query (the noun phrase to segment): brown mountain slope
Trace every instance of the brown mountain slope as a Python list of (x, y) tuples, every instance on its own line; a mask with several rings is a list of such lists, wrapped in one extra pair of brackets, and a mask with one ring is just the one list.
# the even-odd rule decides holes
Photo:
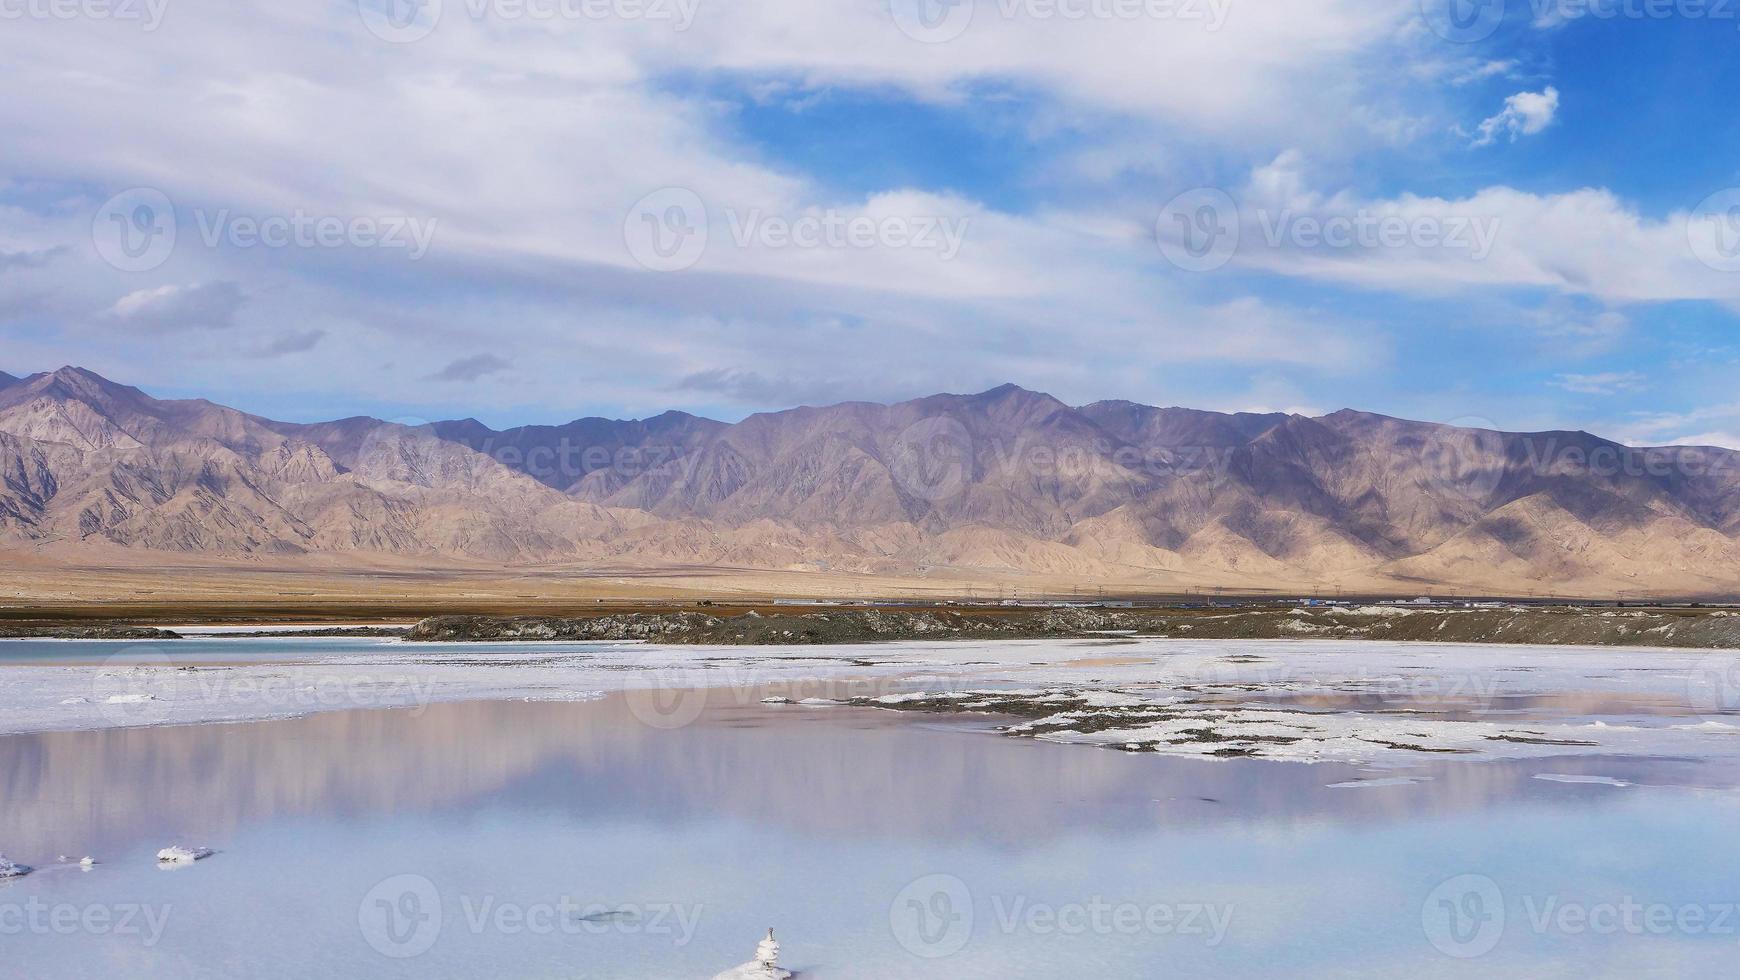
[(547, 561), (570, 557), (584, 542), (615, 535), (636, 522), (557, 493), (484, 457), (420, 430), (384, 423), (352, 426), (344, 465), (302, 434), (302, 427), (275, 424), (202, 401), (159, 401), (76, 368), (33, 377), (0, 392), (0, 461), (8, 477), (0, 491), (1, 530), (14, 542), (40, 544), (93, 540), (130, 547), (189, 554), (262, 555), (333, 551), (460, 557), (489, 561)]
[(975, 396), (941, 395), (891, 406), (857, 403), (750, 416), (694, 452), (616, 486), (606, 485), (596, 474), (576, 487), (576, 495), (613, 505), (640, 508), (665, 517), (699, 516), (734, 524), (767, 518), (804, 525), (857, 526), (908, 521), (930, 532), (981, 524), (1043, 538), (1060, 537), (1078, 520), (1104, 513), (1135, 498), (1154, 481), (1118, 458), (1116, 451), (1130, 447), (1077, 411), (1045, 395), (1007, 386)]
[(1580, 432), (1517, 434), (1455, 428), (1348, 411), (1323, 417), (1232, 415), (1104, 401), (1080, 408), (1013, 386), (886, 405), (854, 403), (760, 414), (731, 425), (673, 412), (640, 422), (594, 419), (496, 432), (473, 420), (412, 427), (361, 417), (311, 425), (274, 422), (201, 400), (164, 401), (74, 367), (0, 386), (0, 547), (45, 552), (88, 544), (191, 556), (331, 556), (366, 565), (375, 555), (512, 565), (559, 563), (633, 568), (701, 567), (1008, 578), (1153, 587), (1212, 585), (1418, 590), (1439, 584), (1492, 593), (1561, 587), (1594, 595), (1624, 590), (1717, 594), (1740, 593), (1740, 454), (1719, 449), (1632, 449)]

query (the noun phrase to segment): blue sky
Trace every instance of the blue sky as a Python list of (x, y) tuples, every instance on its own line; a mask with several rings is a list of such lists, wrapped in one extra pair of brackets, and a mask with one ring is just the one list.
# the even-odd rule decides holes
[[(0, 369), (20, 373), (76, 362), (164, 395), (199, 395), (279, 418), (475, 416), (497, 425), (685, 409), (718, 417), (849, 398), (887, 400), (1015, 382), (1079, 403), (1110, 397), (1229, 410), (1365, 411), (1502, 428), (1583, 428), (1635, 442), (1703, 441), (1740, 446), (1740, 401), (1731, 394), (1740, 285), (1739, 203), (1740, 135), (1722, 93), (1740, 90), (1740, 12), (1725, 5), (1527, 0), (1061, 0), (785, 0), (540, 3), (535, 17), (499, 0), (443, 0), (389, 19), (383, 0), (312, 4), (158, 0), (118, 19), (97, 3), (14, 19), (0, 38), (0, 253)], [(131, 258), (119, 236), (154, 233), (169, 216), (174, 245)], [(1504, 20), (1449, 30), (1451, 6)], [(1322, 236), (1337, 227), (1368, 230), (1337, 245)]]

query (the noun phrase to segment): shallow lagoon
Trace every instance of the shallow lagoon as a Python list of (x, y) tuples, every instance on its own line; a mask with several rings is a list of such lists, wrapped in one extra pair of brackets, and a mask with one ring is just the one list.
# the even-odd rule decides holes
[[(38, 873), (0, 885), (0, 977), (708, 977), (745, 960), (768, 925), (778, 929), (788, 965), (814, 978), (1164, 976), (1718, 976), (1740, 972), (1740, 795), (1729, 763), (1593, 757), (1500, 762), (1430, 761), (1360, 789), (1330, 787), (1380, 777), (1338, 764), (1178, 759), (1010, 739), (987, 733), (988, 720), (835, 707), (775, 706), (717, 691), (694, 723), (669, 729), (645, 724), (622, 694), (587, 703), (468, 702), (254, 723), (41, 733), (0, 738), (0, 847)], [(214, 846), (217, 856), (176, 871), (158, 870), (154, 852), (180, 842)], [(101, 860), (90, 872), (51, 864), (59, 853)], [(1540, 780), (1542, 774), (1640, 784)]]

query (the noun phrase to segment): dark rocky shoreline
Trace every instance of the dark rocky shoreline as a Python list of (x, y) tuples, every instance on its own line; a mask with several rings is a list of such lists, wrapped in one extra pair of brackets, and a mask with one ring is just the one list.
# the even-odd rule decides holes
[(645, 640), (676, 644), (729, 645), (831, 645), (903, 640), (986, 640), (1104, 638), (1121, 635), (1189, 639), (1315, 639), (1740, 649), (1740, 613), (1703, 610), (1639, 610), (1580, 608), (1416, 609), (1401, 607), (1352, 608), (1220, 610), (1175, 610), (1049, 609), (994, 611), (839, 609), (805, 614), (746, 614), (726, 617), (697, 613), (637, 613), (580, 618), (443, 616), (423, 620), (404, 635), (405, 639), (424, 642)]
[(182, 639), (181, 635), (172, 631), (149, 627), (96, 623), (68, 624), (32, 624), (0, 623), (0, 639), (63, 639), (86, 640), (161, 641)]
[[(1140, 637), (1187, 639), (1303, 639), (1740, 649), (1740, 611), (1699, 609), (1624, 609), (1585, 607), (1419, 608), (1392, 606), (1216, 609), (1159, 609), (1050, 608), (1046, 609), (839, 608), (799, 613), (745, 611), (725, 614), (691, 611), (617, 612), (575, 617), (443, 615), (425, 619), (410, 627), (318, 627), (292, 631), (255, 631), (224, 634), (232, 638), (344, 637), (395, 638), (416, 642), (644, 641), (684, 645), (839, 645), (914, 640), (976, 641)], [(0, 637), (154, 641), (182, 639), (174, 631), (132, 624), (106, 623), (0, 623)]]

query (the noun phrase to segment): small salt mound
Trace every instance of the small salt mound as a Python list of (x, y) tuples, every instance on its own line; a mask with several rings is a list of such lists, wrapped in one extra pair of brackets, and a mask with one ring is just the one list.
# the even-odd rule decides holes
[(30, 867), (14, 863), (0, 853), (0, 879), (15, 878), (30, 874), (34, 870)]
[(732, 969), (716, 975), (712, 980), (787, 980), (794, 974), (777, 966), (780, 947), (773, 934), (773, 930), (769, 928), (767, 937), (758, 944), (755, 959)]
[(758, 962), (751, 962), (716, 975), (712, 980), (783, 980), (792, 976), (791, 972), (776, 968), (771, 971)]
[(188, 847), (177, 845), (159, 850), (157, 857), (158, 861), (163, 864), (189, 864), (212, 856), (214, 852), (210, 848), (200, 847)]

